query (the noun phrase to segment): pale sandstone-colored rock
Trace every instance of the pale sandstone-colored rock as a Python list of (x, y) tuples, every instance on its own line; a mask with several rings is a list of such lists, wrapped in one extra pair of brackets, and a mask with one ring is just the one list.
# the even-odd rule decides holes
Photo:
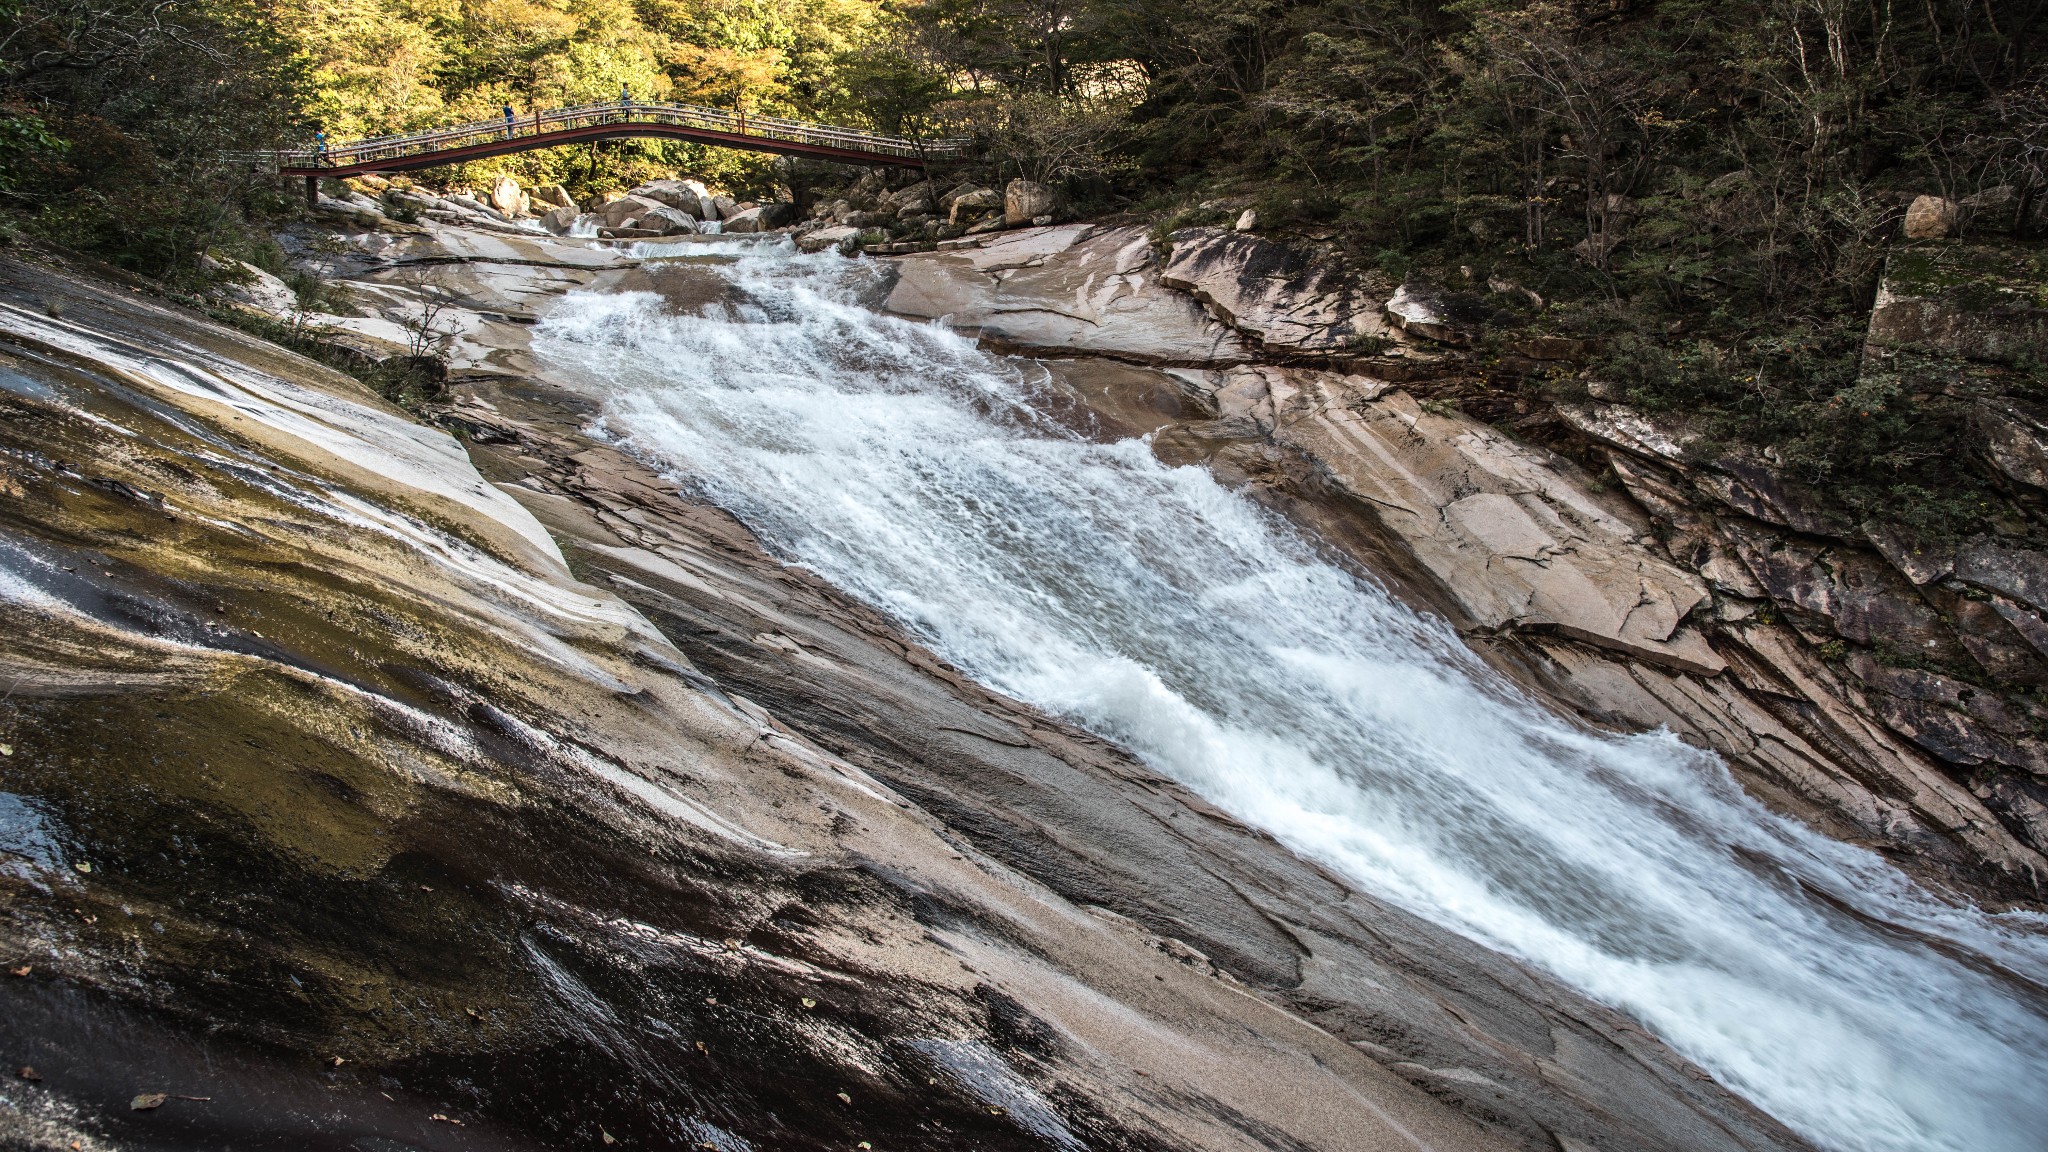
[(1035, 222), (1037, 218), (1052, 213), (1057, 206), (1057, 197), (1053, 189), (1043, 184), (1024, 179), (1013, 179), (1005, 188), (1003, 200), (1005, 222), (1013, 227)]
[(1094, 353), (1142, 362), (1189, 365), (1240, 362), (1250, 357), (1235, 333), (1210, 319), (1188, 298), (1161, 286), (1146, 232), (1141, 228), (1097, 229), (1085, 224), (1008, 232), (982, 246), (906, 256), (895, 261), (899, 276), (885, 307), (901, 315), (938, 319), (1009, 345), (1032, 349)]
[(1359, 294), (1341, 282), (1327, 266), (1255, 234), (1200, 227), (1172, 234), (1172, 251), (1160, 273), (1160, 283), (1187, 292), (1206, 305), (1218, 319), (1271, 348), (1295, 351), (1334, 352), (1349, 348), (1355, 337), (1387, 335), (1380, 302)]
[(1906, 211), (1902, 227), (1903, 234), (1907, 240), (1929, 240), (1946, 238), (1954, 233), (1958, 225), (1960, 210), (1956, 202), (1939, 196), (1931, 195), (1919, 195), (1911, 202)]
[(1699, 579), (1651, 553), (1647, 527), (1626, 504), (1594, 498), (1574, 466), (1458, 414), (1427, 411), (1404, 391), (1393, 391), (1361, 403), (1338, 376), (1267, 368), (1257, 370), (1272, 390), (1274, 440), (1310, 453), (1346, 491), (1364, 502), (1436, 580), (1474, 628), (1554, 632), (1675, 669), (1712, 675), (1725, 663), (1683, 619), (1708, 595)]
[(510, 215), (516, 215), (520, 208), (522, 199), (522, 191), (516, 179), (502, 174), (493, 181), (489, 203), (501, 212)]

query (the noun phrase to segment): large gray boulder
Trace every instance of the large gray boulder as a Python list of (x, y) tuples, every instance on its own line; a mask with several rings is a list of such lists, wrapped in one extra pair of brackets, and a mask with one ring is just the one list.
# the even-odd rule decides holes
[(841, 246), (861, 234), (862, 229), (848, 225), (832, 225), (799, 235), (796, 239), (796, 246), (803, 252), (814, 253)]
[(794, 206), (786, 202), (772, 202), (737, 212), (723, 221), (723, 232), (743, 234), (765, 232), (787, 225), (794, 215)]
[(542, 216), (539, 221), (547, 231), (556, 235), (566, 235), (581, 214), (572, 206), (556, 207)]
[(701, 182), (693, 180), (664, 179), (649, 182), (632, 189), (629, 195), (653, 200), (690, 215), (696, 219), (717, 219), (717, 211), (711, 195)]
[(628, 222), (639, 219), (656, 209), (669, 208), (670, 206), (654, 199), (636, 194), (630, 194), (600, 207), (597, 211), (605, 227), (615, 229), (630, 226)]
[(698, 222), (692, 215), (666, 206), (658, 206), (647, 210), (634, 221), (630, 226), (643, 231), (651, 231), (660, 235), (693, 234), (699, 231)]

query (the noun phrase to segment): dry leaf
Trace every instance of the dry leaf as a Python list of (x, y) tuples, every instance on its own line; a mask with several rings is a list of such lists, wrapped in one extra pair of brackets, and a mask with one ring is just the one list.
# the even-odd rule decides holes
[(705, 1004), (715, 1006), (718, 1002), (715, 997), (705, 997)]
[(814, 998), (804, 997), (801, 1001), (804, 1008), (808, 1009), (816, 1007), (817, 1002)]
[(159, 1108), (169, 1098), (166, 1093), (157, 1092), (141, 1094), (133, 1097), (130, 1104), (131, 1110), (153, 1110)]
[(345, 1061), (344, 1057), (336, 1056), (331, 1059), (332, 1066), (337, 1067), (341, 1066)]
[(25, 1066), (18, 1068), (17, 1075), (22, 1080), (33, 1082), (41, 1081), (44, 1077), (31, 1066)]
[(851, 1098), (849, 1094), (843, 1091), (835, 1094), (842, 1103), (851, 1105)]
[(600, 1131), (602, 1142), (608, 1146), (616, 1143), (616, 1138), (601, 1127)]
[(446, 1123), (455, 1126), (463, 1126), (463, 1122), (457, 1119), (452, 1118), (444, 1114), (436, 1113), (429, 1117), (430, 1121)]
[(31, 974), (33, 970), (33, 965), (29, 964), (24, 964), (9, 970), (11, 975), (17, 977), (25, 977)]

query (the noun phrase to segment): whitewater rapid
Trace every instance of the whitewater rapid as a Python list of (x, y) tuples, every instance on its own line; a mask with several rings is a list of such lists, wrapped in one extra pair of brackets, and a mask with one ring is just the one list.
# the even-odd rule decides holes
[(1319, 557), (1311, 541), (1197, 468), (1162, 465), (1142, 439), (1096, 443), (1049, 418), (1043, 369), (983, 352), (952, 332), (870, 311), (884, 273), (870, 263), (796, 255), (783, 243), (727, 240), (688, 251), (725, 254), (734, 303), (672, 315), (652, 293), (571, 296), (539, 326), (534, 347), (555, 376), (579, 382), (603, 402), (601, 431), (741, 516), (771, 548), (886, 611), (980, 680), (1128, 746), (1156, 768), (1382, 897), (1539, 967), (1620, 1010), (1818, 1145), (1843, 1150), (2039, 1151), (2048, 1137), (2048, 922), (2027, 914), (1989, 915), (1934, 900), (1873, 854), (1816, 835), (1747, 799), (1719, 761), (1662, 733), (1623, 738), (1589, 732), (1541, 709), (1479, 663), (1448, 628)]

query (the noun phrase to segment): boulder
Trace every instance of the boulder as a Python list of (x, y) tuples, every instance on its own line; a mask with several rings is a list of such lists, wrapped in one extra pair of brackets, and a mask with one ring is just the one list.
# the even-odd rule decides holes
[(795, 242), (800, 251), (814, 253), (841, 246), (857, 238), (863, 230), (847, 225), (833, 225), (799, 235)]
[(839, 223), (860, 230), (875, 228), (885, 228), (895, 222), (895, 217), (887, 212), (877, 211), (864, 211), (856, 210), (839, 217)]
[(630, 226), (628, 222), (637, 219), (655, 209), (671, 207), (663, 202), (636, 194), (630, 194), (603, 205), (597, 212), (606, 227), (615, 229)]
[(974, 188), (956, 195), (947, 207), (949, 221), (957, 225), (986, 213), (1003, 207), (1003, 196), (994, 190), (985, 188)]
[(704, 219), (709, 220), (725, 220), (738, 213), (740, 209), (738, 203), (729, 196), (715, 196), (710, 198), (710, 203), (706, 206), (711, 210), (705, 214)]
[(1913, 200), (1906, 211), (1902, 228), (1903, 234), (1907, 240), (1931, 240), (1949, 237), (1956, 231), (1960, 213), (1959, 205), (1954, 201), (1934, 195), (1920, 195)]
[(492, 207), (464, 193), (451, 193), (441, 198), (446, 204), (457, 210), (473, 213), (499, 222), (510, 223), (511, 218)]
[(520, 210), (521, 200), (521, 189), (517, 181), (510, 176), (500, 175), (494, 180), (490, 194), (490, 204), (499, 211), (508, 215), (516, 214)]
[(581, 214), (573, 207), (558, 207), (546, 213), (540, 218), (540, 222), (545, 229), (556, 235), (566, 235)]
[(1019, 178), (1009, 182), (1005, 189), (1003, 200), (1005, 221), (1012, 227), (1031, 222), (1034, 218), (1052, 214), (1057, 206), (1057, 195), (1053, 189), (1043, 184)]
[(1246, 208), (1238, 217), (1234, 226), (1234, 230), (1240, 232), (1250, 232), (1256, 230), (1258, 223), (1258, 215), (1254, 209)]
[(1293, 351), (1331, 352), (1350, 349), (1356, 336), (1382, 336), (1388, 331), (1378, 302), (1358, 292), (1339, 276), (1328, 261), (1319, 261), (1259, 235), (1214, 228), (1195, 228), (1173, 233), (1171, 252), (1160, 274), (1161, 283), (1190, 293), (1224, 323), (1250, 335), (1270, 348)]
[(794, 215), (794, 206), (786, 202), (772, 202), (738, 212), (722, 222), (724, 232), (744, 234), (764, 232), (787, 225)]
[(532, 197), (536, 202), (564, 208), (573, 207), (573, 201), (563, 186), (557, 182), (532, 189)]
[(375, 229), (386, 221), (387, 217), (379, 209), (356, 203), (351, 200), (338, 199), (321, 194), (317, 199), (315, 209), (318, 213), (343, 221), (354, 226)]
[(649, 199), (688, 214), (697, 219), (715, 219), (716, 210), (712, 203), (712, 198), (702, 183), (694, 180), (663, 179), (649, 182), (634, 188), (628, 195)]
[[(938, 209), (943, 212), (950, 212), (954, 204), (960, 199), (966, 196), (994, 191), (969, 182), (957, 186), (940, 196), (937, 202)], [(996, 196), (996, 203), (1000, 204), (1000, 197)]]
[(699, 231), (698, 222), (693, 216), (663, 205), (646, 210), (633, 222), (632, 227), (659, 235), (693, 234)]

